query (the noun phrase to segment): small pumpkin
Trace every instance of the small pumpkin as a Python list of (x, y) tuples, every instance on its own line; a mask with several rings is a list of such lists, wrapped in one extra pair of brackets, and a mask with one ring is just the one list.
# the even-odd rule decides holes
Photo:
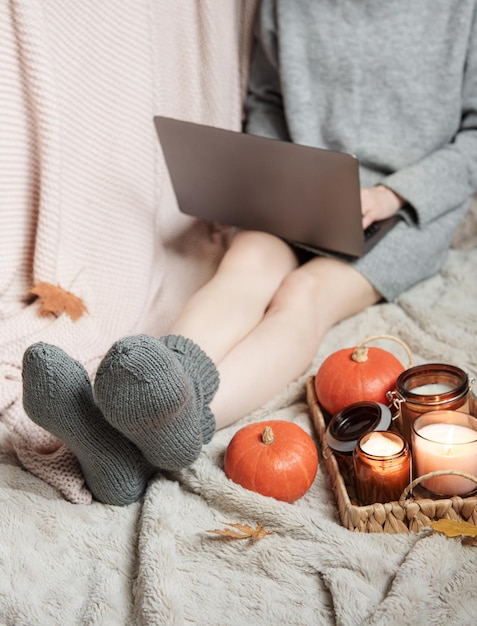
[(228, 478), (247, 489), (282, 501), (293, 502), (305, 494), (313, 484), (318, 468), (318, 456), (315, 443), (308, 433), (295, 423), (281, 420), (252, 423), (242, 428), (234, 435), (227, 448), (224, 459), (224, 470)]
[(387, 392), (395, 388), (397, 378), (405, 370), (405, 366), (391, 353), (379, 347), (367, 347), (366, 344), (377, 339), (390, 339), (399, 343), (405, 348), (409, 358), (409, 368), (413, 362), (412, 355), (406, 343), (391, 335), (378, 335), (366, 339), (354, 348), (346, 348), (333, 353), (325, 359), (316, 373), (314, 382), (317, 399), (324, 410), (332, 416), (352, 403), (365, 401), (376, 402), (388, 405)]

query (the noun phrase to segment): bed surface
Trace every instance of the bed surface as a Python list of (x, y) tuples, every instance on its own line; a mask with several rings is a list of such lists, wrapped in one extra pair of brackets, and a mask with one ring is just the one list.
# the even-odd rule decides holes
[[(380, 304), (340, 324), (329, 333), (308, 372), (261, 410), (217, 433), (192, 467), (173, 475), (154, 477), (142, 501), (123, 509), (100, 504), (82, 505), (68, 503), (54, 488), (24, 470), (8, 447), (8, 434), (2, 429), (0, 485), (0, 623), (20, 625), (81, 624), (194, 624), (213, 626), (260, 624), (336, 624), (352, 626), (359, 624), (474, 624), (477, 611), (475, 587), (477, 549), (436, 533), (392, 535), (353, 533), (341, 527), (332, 491), (321, 466), (310, 492), (293, 504), (283, 503), (242, 489), (227, 479), (223, 471), (223, 453), (235, 431), (248, 422), (264, 419), (287, 419), (314, 433), (304, 395), (305, 380), (331, 351), (353, 345), (370, 335), (390, 332), (409, 344), (417, 363), (436, 361), (455, 363), (473, 375), (477, 375), (477, 280), (477, 215), (476, 204), (459, 233), (442, 272), (403, 295), (395, 304)], [(207, 531), (225, 528), (227, 523), (259, 524), (274, 533), (258, 541), (226, 539)]]

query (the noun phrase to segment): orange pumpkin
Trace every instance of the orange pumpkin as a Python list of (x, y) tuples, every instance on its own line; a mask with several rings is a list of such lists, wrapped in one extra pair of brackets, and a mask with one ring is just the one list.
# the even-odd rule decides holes
[(386, 393), (394, 389), (398, 377), (405, 369), (404, 365), (391, 353), (379, 347), (365, 347), (365, 344), (374, 339), (388, 338), (398, 342), (405, 348), (412, 366), (412, 356), (406, 344), (397, 338), (390, 335), (381, 335), (366, 339), (356, 347), (343, 349), (332, 354), (325, 359), (315, 375), (315, 390), (318, 401), (329, 414), (333, 415), (352, 403), (366, 401), (388, 404)]
[(295, 423), (281, 420), (272, 420), (250, 424), (237, 431), (227, 448), (224, 460), (224, 470), (228, 478), (249, 490), (283, 501), (292, 502), (304, 495), (312, 485), (318, 469), (318, 456), (315, 444), (309, 434)]

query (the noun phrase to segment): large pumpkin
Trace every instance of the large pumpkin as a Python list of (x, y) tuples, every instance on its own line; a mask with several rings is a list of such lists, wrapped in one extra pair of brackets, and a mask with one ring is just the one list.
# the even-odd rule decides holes
[(228, 478), (249, 490), (287, 502), (292, 502), (304, 495), (312, 485), (318, 469), (318, 456), (316, 446), (309, 434), (295, 423), (279, 420), (272, 420), (250, 424), (237, 431), (227, 448), (224, 460), (224, 470)]
[(393, 340), (401, 344), (407, 350), (411, 367), (412, 356), (407, 345), (399, 339), (390, 335), (380, 335), (368, 338), (355, 347), (342, 349), (328, 356), (322, 363), (315, 376), (315, 390), (317, 398), (320, 404), (329, 414), (333, 415), (352, 403), (365, 401), (376, 402), (388, 405), (387, 392), (394, 389), (398, 377), (405, 369), (404, 365), (391, 353), (379, 347), (366, 347), (365, 344), (373, 340), (385, 338)]

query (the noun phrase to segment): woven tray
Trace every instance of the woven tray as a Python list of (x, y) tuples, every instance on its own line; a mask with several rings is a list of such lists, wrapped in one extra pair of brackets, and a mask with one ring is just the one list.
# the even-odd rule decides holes
[[(400, 533), (418, 532), (432, 521), (447, 519), (467, 522), (477, 526), (477, 494), (466, 497), (455, 496), (443, 499), (434, 499), (422, 496), (423, 492), (419, 481), (429, 478), (431, 474), (414, 481), (406, 488), (398, 501), (359, 506), (354, 498), (354, 490), (349, 477), (342, 475), (337, 459), (325, 442), (326, 423), (315, 393), (314, 376), (307, 379), (307, 401), (318, 438), (321, 454), (320, 462), (324, 469), (335, 495), (342, 525), (352, 531), (371, 533), (373, 532)], [(460, 474), (476, 482), (477, 478), (466, 474)]]

